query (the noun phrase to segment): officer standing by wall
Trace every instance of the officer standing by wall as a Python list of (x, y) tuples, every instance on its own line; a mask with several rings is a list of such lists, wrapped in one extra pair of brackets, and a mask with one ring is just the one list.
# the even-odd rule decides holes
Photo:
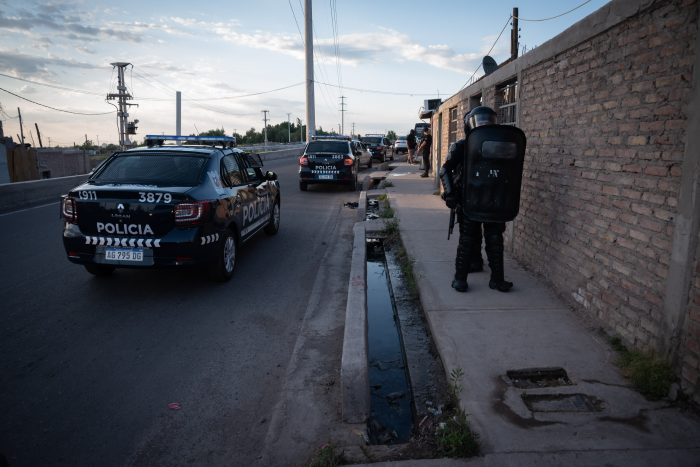
[[(467, 273), (481, 270), (482, 261), (481, 256), (482, 224), (487, 256), (491, 273), (489, 288), (507, 293), (514, 284), (504, 279), (504, 253), (503, 236), (506, 221), (511, 220), (517, 215), (525, 142), (524, 134), (517, 128), (496, 124), (496, 113), (490, 107), (480, 106), (471, 110), (464, 118), (465, 139), (458, 141), (451, 146), (446, 160), (440, 171), (440, 177), (444, 190), (442, 197), (450, 209), (456, 209), (460, 233), (455, 264), (455, 273), (452, 287), (461, 293), (468, 290)], [(496, 141), (486, 141), (487, 145), (481, 146), (484, 131), (477, 138), (469, 139), (477, 127), (494, 125), (487, 137)], [(517, 193), (509, 192), (504, 191), (515, 189)], [(495, 155), (488, 152), (495, 151)]]
[(425, 130), (418, 149), (419, 154), (422, 156), (424, 172), (419, 175), (424, 178), (428, 176), (430, 169), (430, 160), (432, 140), (432, 135), (430, 127), (427, 127)]

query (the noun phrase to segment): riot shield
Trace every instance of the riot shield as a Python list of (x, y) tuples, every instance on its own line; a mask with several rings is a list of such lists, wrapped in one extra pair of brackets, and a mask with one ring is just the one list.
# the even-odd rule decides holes
[(462, 204), (464, 215), (470, 220), (480, 222), (509, 222), (517, 216), (519, 210), (520, 196), (526, 139), (523, 131), (516, 127), (505, 125), (485, 125), (474, 129), (469, 134), (465, 150), (465, 159), (462, 188), (463, 198)]

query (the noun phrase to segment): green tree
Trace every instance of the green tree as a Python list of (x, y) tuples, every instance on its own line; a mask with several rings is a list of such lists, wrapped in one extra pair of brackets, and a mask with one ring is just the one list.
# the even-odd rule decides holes
[(201, 132), (198, 136), (226, 136), (226, 134), (224, 129), (223, 127), (219, 129), (212, 129), (205, 132)]
[(392, 141), (396, 141), (397, 137), (396, 133), (392, 130), (389, 130), (386, 135), (388, 139)]

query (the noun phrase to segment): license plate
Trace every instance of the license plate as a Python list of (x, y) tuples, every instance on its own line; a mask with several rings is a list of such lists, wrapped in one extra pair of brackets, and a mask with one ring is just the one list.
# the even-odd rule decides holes
[(334, 179), (334, 175), (326, 174), (322, 174), (318, 175), (318, 177), (319, 180), (332, 180)]
[(105, 260), (110, 261), (140, 262), (143, 262), (144, 256), (143, 249), (135, 249), (113, 248), (105, 248)]

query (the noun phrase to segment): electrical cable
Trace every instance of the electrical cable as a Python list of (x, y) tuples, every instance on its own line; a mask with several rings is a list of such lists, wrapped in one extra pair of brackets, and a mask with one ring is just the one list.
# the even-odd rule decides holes
[[(228, 96), (205, 98), (190, 98), (182, 99), (182, 101), (193, 102), (219, 101), (224, 100), (230, 100), (266, 94), (276, 92), (287, 89), (303, 85), (305, 82), (299, 82), (293, 84), (270, 90), (263, 91), (239, 95), (233, 96)], [(140, 98), (134, 100), (149, 101), (171, 101), (175, 98)]]
[[(344, 90), (345, 89), (361, 92), (390, 95), (401, 96), (409, 96), (413, 97), (418, 96), (435, 96), (434, 92), (399, 92), (378, 90), (370, 89), (356, 88), (352, 87), (344, 86)], [(328, 83), (315, 80), (314, 82), (321, 85), (332, 87), (340, 87), (337, 85)]]
[(558, 15), (547, 18), (537, 19), (526, 19), (519, 16), (515, 18), (521, 21), (532, 22), (541, 22), (550, 20), (558, 18), (563, 16), (574, 11), (591, 2), (593, 0), (587, 0), (575, 7), (565, 12)]
[[(489, 50), (486, 55), (490, 55), (496, 44), (498, 42), (502, 35), (512, 18), (512, 15), (509, 15), (509, 17), (500, 33)], [(477, 72), (482, 65), (482, 63), (480, 63), (474, 71), (470, 78), (465, 83), (460, 89), (460, 90), (467, 86), (468, 83), (470, 82)]]
[(0, 73), (0, 76), (17, 80), (29, 83), (53, 88), (67, 91), (72, 92), (91, 95), (99, 96), (103, 96), (103, 93), (98, 93), (82, 90), (74, 89), (53, 84), (43, 83), (23, 78), (13, 76), (2, 73)]
[(112, 111), (108, 112), (100, 113), (85, 113), (66, 110), (60, 109), (43, 104), (34, 101), (14, 93), (3, 88), (0, 88), (0, 91), (3, 91), (21, 99), (42, 107), (49, 108), (49, 109), (61, 112), (78, 115), (94, 116), (103, 115), (107, 115), (113, 113)]

